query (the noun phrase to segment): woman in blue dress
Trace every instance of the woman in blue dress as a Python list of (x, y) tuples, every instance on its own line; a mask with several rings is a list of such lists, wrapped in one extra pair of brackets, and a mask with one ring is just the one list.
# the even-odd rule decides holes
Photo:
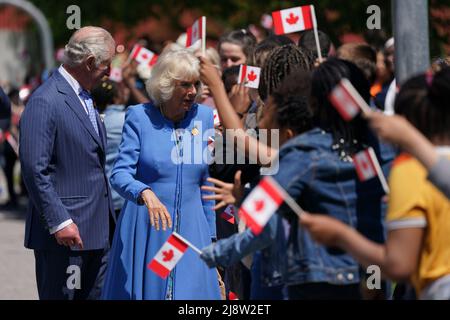
[(103, 299), (153, 299), (157, 300), (188, 299), (220, 299), (219, 285), (216, 270), (208, 267), (193, 250), (188, 249), (184, 255), (165, 280), (146, 267), (174, 230), (194, 245), (201, 248), (211, 243), (216, 236), (215, 223), (214, 201), (201, 200), (204, 193), (200, 188), (209, 176), (206, 155), (208, 135), (213, 134), (213, 114), (210, 108), (195, 103), (196, 96), (201, 92), (199, 76), (199, 60), (187, 49), (171, 50), (162, 55), (152, 70), (152, 76), (147, 85), (147, 90), (153, 102), (130, 107), (127, 111), (119, 153), (112, 172), (111, 183), (114, 189), (126, 199), (117, 226), (110, 254), (103, 292)]

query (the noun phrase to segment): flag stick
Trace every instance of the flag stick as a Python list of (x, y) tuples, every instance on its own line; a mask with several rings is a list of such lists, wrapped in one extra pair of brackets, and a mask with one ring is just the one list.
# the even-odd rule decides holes
[(317, 23), (316, 17), (315, 10), (313, 5), (310, 5), (313, 22), (313, 27), (316, 45), (318, 55), (319, 63), (322, 63), (323, 61), (318, 34)]
[(202, 27), (202, 54), (205, 58), (206, 54), (206, 17), (204, 16), (203, 15), (201, 19)]
[(19, 152), (19, 147), (16, 140), (15, 139), (8, 131), (5, 135), (6, 140), (11, 147), (15, 153), (18, 158)]
[(200, 250), (195, 246), (180, 235), (176, 232), (173, 232), (172, 234), (177, 237), (184, 242), (196, 252), (200, 255), (203, 252)]
[(132, 49), (128, 56), (128, 57), (124, 65), (126, 66), (131, 62), (132, 58), (132, 52), (133, 54), (134, 50), (137, 50), (136, 46), (138, 45), (136, 44), (135, 44)]
[(376, 171), (382, 186), (382, 187), (386, 194), (389, 194), (390, 190), (387, 182), (375, 153), (372, 147), (371, 146), (368, 150), (368, 151), (370, 155)]
[(276, 182), (276, 180), (269, 176), (267, 177), (270, 181), (270, 183), (274, 185), (277, 189), (283, 196), (284, 200), (288, 205), (297, 215), (300, 219), (304, 211), (288, 193)]
[(341, 81), (342, 84), (345, 88), (356, 100), (362, 111), (365, 115), (369, 115), (372, 112), (370, 107), (353, 86), (349, 80), (345, 78), (344, 77)]

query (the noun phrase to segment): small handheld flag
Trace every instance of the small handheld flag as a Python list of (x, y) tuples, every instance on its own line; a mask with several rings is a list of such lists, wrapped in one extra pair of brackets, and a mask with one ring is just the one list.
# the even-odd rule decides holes
[(168, 276), (170, 272), (176, 265), (182, 257), (189, 246), (195, 251), (200, 254), (202, 252), (177, 233), (173, 232), (166, 241), (149, 264), (148, 263), (148, 268), (154, 272), (159, 276), (164, 279)]
[(122, 73), (122, 69), (117, 67), (112, 67), (110, 73), (109, 79), (112, 81), (119, 83), (123, 80)]
[(238, 84), (244, 83), (244, 86), (257, 89), (259, 87), (260, 77), (261, 68), (245, 65), (241, 65), (240, 68), (238, 79)]
[(384, 191), (387, 195), (389, 192), (389, 188), (374, 151), (372, 147), (369, 147), (368, 149), (361, 151), (353, 156), (353, 159), (357, 174), (360, 181), (365, 181), (370, 179), (378, 175)]
[(337, 110), (344, 120), (349, 121), (353, 119), (361, 110), (365, 113), (369, 113), (371, 112), (370, 108), (364, 100), (359, 94), (348, 79), (343, 78), (335, 87), (331, 92), (329, 96), (330, 101)]
[(221, 218), (232, 224), (235, 224), (235, 210), (233, 205), (228, 205), (225, 210), (221, 213)]
[(195, 44), (198, 40), (202, 40), (202, 52), (203, 56), (205, 54), (206, 46), (206, 18), (207, 17), (203, 16), (202, 17), (196, 20), (192, 26), (187, 29), (187, 32), (186, 47), (189, 47)]
[(130, 58), (135, 60), (140, 64), (144, 64), (150, 66), (154, 65), (156, 62), (158, 58), (158, 56), (154, 53), (138, 44), (136, 44), (133, 48), (130, 54)]
[(271, 176), (266, 176), (253, 190), (247, 197), (239, 210), (239, 217), (245, 221), (247, 226), (251, 229), (254, 234), (257, 235), (261, 232), (271, 217), (279, 207), (284, 200), (298, 216), (300, 219), (303, 211), (298, 205), (276, 181)]
[(311, 5), (303, 6), (290, 8), (278, 11), (272, 12), (273, 21), (275, 32), (278, 35), (286, 34), (309, 29), (313, 29), (313, 22), (311, 9)]
[(322, 61), (322, 57), (318, 35), (317, 27), (317, 23), (314, 6), (312, 5), (303, 6), (290, 8), (278, 11), (272, 12), (274, 30), (277, 35), (279, 35), (301, 31), (305, 30), (314, 29), (314, 32), (317, 50), (317, 55), (321, 63)]
[(217, 110), (215, 110), (217, 109), (213, 110), (213, 115), (214, 127), (220, 126), (221, 123), (219, 115)]

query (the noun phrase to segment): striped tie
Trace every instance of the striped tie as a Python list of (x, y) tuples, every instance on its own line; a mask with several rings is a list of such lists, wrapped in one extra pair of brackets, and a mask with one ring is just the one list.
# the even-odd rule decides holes
[(82, 90), (79, 94), (80, 96), (83, 100), (84, 101), (88, 111), (88, 115), (91, 123), (96, 131), (97, 135), (99, 135), (99, 133), (96, 116), (96, 112), (93, 105), (93, 101), (90, 95), (86, 90)]

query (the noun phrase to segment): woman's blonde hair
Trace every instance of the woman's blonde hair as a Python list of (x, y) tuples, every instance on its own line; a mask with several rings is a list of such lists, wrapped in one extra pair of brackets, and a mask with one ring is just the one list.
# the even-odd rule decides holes
[[(150, 79), (146, 82), (146, 90), (155, 105), (159, 106), (171, 99), (175, 85), (175, 80), (181, 80), (183, 81), (200, 78), (199, 61), (190, 50), (183, 48), (174, 48), (166, 51), (160, 56), (156, 64), (153, 66)], [(201, 95), (201, 88), (197, 88), (197, 95)]]

